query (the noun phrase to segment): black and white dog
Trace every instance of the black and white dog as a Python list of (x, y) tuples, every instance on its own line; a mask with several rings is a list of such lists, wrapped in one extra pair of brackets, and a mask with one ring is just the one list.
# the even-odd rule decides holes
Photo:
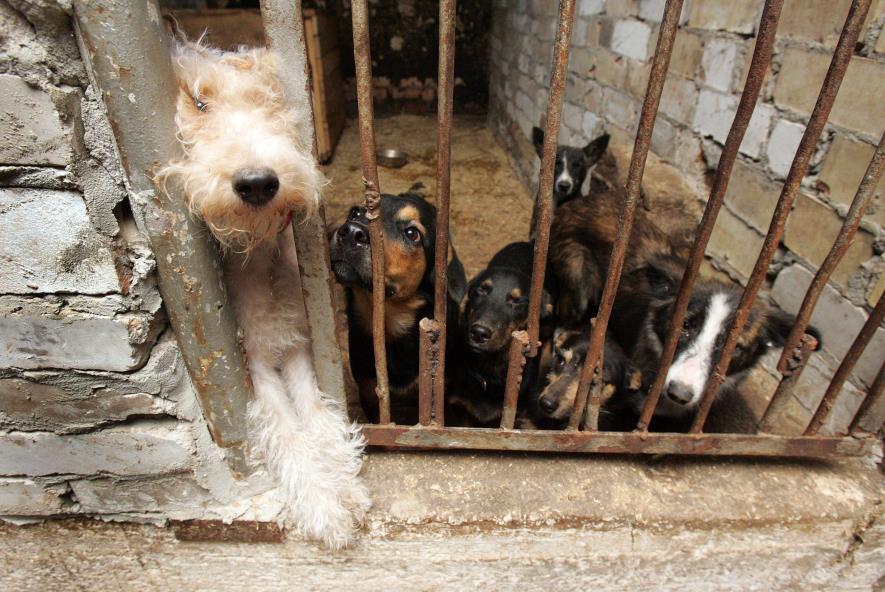
[[(582, 195), (582, 188), (587, 177), (592, 168), (602, 157), (609, 143), (610, 137), (607, 133), (594, 139), (582, 148), (562, 145), (557, 146), (554, 173), (554, 186), (553, 191), (554, 207), (558, 207), (564, 203)], [(541, 128), (533, 127), (532, 140), (538, 156), (542, 156), (544, 137), (544, 132)]]

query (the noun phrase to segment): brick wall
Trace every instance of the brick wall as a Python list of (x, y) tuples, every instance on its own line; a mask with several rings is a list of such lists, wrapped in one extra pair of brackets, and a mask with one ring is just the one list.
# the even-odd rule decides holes
[(0, 2), (0, 271), (0, 515), (102, 514), (145, 519), (219, 517), (274, 511), (274, 503), (250, 505), (249, 498), (267, 488), (267, 480), (236, 481), (210, 436), (199, 409), (157, 290), (153, 253), (133, 223), (112, 134), (101, 105), (90, 86), (71, 25), (69, 10), (50, 0)]
[[(779, 193), (808, 119), (850, 4), (849, 0), (788, 0), (783, 9), (772, 67), (742, 145), (726, 199), (707, 252), (710, 261), (743, 284), (752, 270)], [(710, 180), (735, 111), (751, 56), (763, 1), (686, 0), (653, 137), (651, 162), (661, 162), (680, 173), (684, 206), (693, 213), (708, 196)], [(874, 1), (859, 45), (791, 215), (771, 275), (772, 296), (780, 307), (796, 312), (814, 272), (830, 248), (885, 124), (885, 2)], [(612, 134), (617, 163), (622, 170), (629, 159), (664, 4), (663, 0), (577, 0), (560, 141), (580, 146), (604, 131)], [(491, 42), (490, 122), (501, 142), (507, 147), (518, 175), (535, 190), (539, 163), (530, 142), (530, 127), (540, 124), (545, 111), (558, 3), (536, 0), (496, 1)], [(836, 363), (844, 354), (885, 287), (884, 179), (861, 229), (825, 291), (812, 321), (824, 332), (824, 351), (815, 356), (797, 391), (797, 422), (816, 404)], [(881, 329), (859, 363), (840, 416), (848, 419), (860, 396), (854, 387), (869, 385), (885, 356), (885, 330)]]

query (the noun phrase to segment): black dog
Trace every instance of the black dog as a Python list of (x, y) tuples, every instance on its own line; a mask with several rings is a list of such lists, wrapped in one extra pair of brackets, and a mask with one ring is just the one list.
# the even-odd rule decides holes
[[(529, 401), (523, 428), (564, 429), (568, 424), (578, 388), (580, 377), (589, 348), (589, 330), (571, 330), (558, 328), (551, 343), (550, 352), (543, 364), (543, 390)], [(625, 354), (613, 339), (607, 338), (605, 342), (603, 361), (602, 394), (605, 404), (601, 410), (599, 430), (629, 430), (634, 426), (617, 425), (612, 421), (619, 415), (609, 409), (607, 402), (613, 399), (621, 386), (627, 362)]]
[[(554, 206), (557, 207), (570, 200), (580, 196), (583, 183), (592, 167), (601, 159), (608, 145), (610, 137), (607, 133), (594, 139), (582, 148), (562, 145), (557, 146), (554, 174), (554, 186), (553, 190)], [(532, 131), (532, 140), (538, 156), (542, 155), (544, 136), (544, 131), (535, 126)]]
[[(534, 248), (529, 242), (517, 242), (508, 245), (493, 256), (486, 269), (470, 282), (461, 310), (462, 364), (453, 383), (453, 391), (447, 398), (449, 424), (454, 425), (481, 427), (497, 427), (501, 419), (507, 371), (509, 349), (513, 332), (527, 327)], [(521, 402), (537, 385), (538, 355), (527, 362), (519, 395)], [(541, 341), (550, 336), (552, 307), (549, 292), (545, 290), (542, 300)]]
[[(395, 423), (417, 423), (417, 402), (419, 322), (423, 317), (433, 317), (434, 295), (434, 262), (436, 231), (436, 209), (415, 192), (396, 195), (382, 194), (380, 213), (384, 236), (385, 268), (385, 331), (392, 418)], [(378, 421), (377, 397), (374, 391), (376, 380), (372, 335), (372, 281), (370, 244), (365, 207), (355, 206), (350, 211), (347, 221), (332, 234), (330, 249), (332, 268), (338, 281), (347, 288), (350, 355), (352, 372), (359, 387), (364, 410), (371, 421)], [(452, 246), (448, 260), (448, 327), (458, 327), (458, 304), (463, 296), (467, 283), (463, 267)], [(448, 338), (449, 345), (457, 342), (457, 338)]]

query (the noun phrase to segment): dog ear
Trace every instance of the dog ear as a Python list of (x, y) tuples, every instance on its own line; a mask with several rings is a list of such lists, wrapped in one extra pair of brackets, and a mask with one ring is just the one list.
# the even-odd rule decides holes
[(465, 270), (450, 242), (450, 257), (447, 271), (448, 275), (448, 293), (454, 302), (459, 302), (466, 297), (467, 291), (467, 282)]
[(554, 312), (555, 307), (551, 295), (546, 289), (542, 291), (540, 318), (540, 336), (541, 341), (547, 341), (555, 334), (556, 328), (556, 320)]
[[(795, 323), (796, 319), (794, 315), (780, 310), (770, 310), (766, 315), (762, 330), (759, 337), (765, 347), (783, 347)], [(822, 345), (822, 339), (820, 333), (815, 327), (808, 325), (805, 332), (815, 338), (817, 342), (816, 351), (820, 349)]]
[(532, 141), (535, 148), (537, 154), (540, 158), (542, 156), (544, 139), (544, 132), (540, 127), (535, 126), (532, 130)]
[(603, 134), (586, 145), (583, 149), (584, 154), (588, 161), (588, 166), (593, 165), (601, 159), (605, 152), (609, 143), (610, 138), (610, 134)]

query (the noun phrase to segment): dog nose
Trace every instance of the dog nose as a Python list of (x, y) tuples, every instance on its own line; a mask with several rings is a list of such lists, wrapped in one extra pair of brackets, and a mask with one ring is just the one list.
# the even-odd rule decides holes
[(556, 410), (557, 406), (556, 401), (551, 397), (546, 396), (542, 396), (539, 400), (539, 406), (542, 411), (548, 414), (552, 414)]
[(232, 180), (233, 189), (240, 198), (247, 203), (254, 206), (259, 206), (271, 201), (279, 189), (279, 180), (275, 172), (267, 167), (259, 169), (242, 169), (236, 172)]
[(562, 193), (566, 193), (570, 191), (571, 189), (571, 183), (566, 181), (562, 181), (557, 184), (557, 189)]
[(491, 331), (489, 328), (475, 322), (470, 328), (470, 333), (471, 341), (477, 344), (482, 344), (488, 341), (491, 336)]
[(683, 383), (677, 382), (671, 382), (667, 389), (667, 395), (669, 399), (681, 405), (686, 405), (692, 401), (693, 395), (691, 388)]
[(369, 244), (369, 238), (368, 234), (364, 228), (354, 223), (345, 223), (339, 228), (337, 232), (340, 238), (345, 239), (350, 239), (352, 246), (364, 246)]

